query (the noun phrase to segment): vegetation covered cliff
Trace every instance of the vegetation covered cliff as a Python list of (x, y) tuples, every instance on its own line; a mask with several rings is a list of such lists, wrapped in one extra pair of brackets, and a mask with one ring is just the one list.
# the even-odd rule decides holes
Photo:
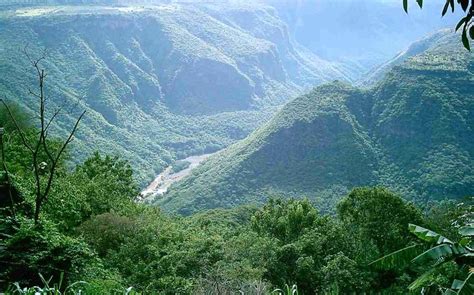
[[(0, 11), (1, 72), (9, 74), (0, 76), (0, 89), (7, 98), (28, 110), (34, 97), (29, 96), (28, 88), (34, 81), (27, 69), (29, 61), (23, 53), (24, 46), (29, 44), (27, 50), (33, 59), (46, 54), (45, 65), (50, 83), (47, 89), (51, 110), (65, 103), (89, 111), (77, 136), (77, 147), (74, 151), (75, 157), (80, 159), (97, 149), (123, 155), (135, 165), (142, 179), (151, 179), (153, 175), (176, 158), (218, 150), (243, 137), (268, 118), (277, 106), (313, 85), (344, 76), (333, 65), (297, 48), (291, 39), (285, 25), (271, 8), (264, 5), (230, 6), (222, 11), (213, 6), (180, 4), (145, 7), (57, 6), (6, 8)], [(64, 133), (63, 124), (71, 120), (67, 114), (55, 127), (58, 134)], [(231, 15), (242, 15), (241, 23), (231, 22)]]

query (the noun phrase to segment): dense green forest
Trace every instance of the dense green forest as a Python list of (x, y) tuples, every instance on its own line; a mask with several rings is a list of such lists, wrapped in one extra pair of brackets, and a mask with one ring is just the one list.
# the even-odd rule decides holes
[(269, 196), (298, 197), (304, 196), (317, 203), (322, 210), (331, 211), (339, 199), (355, 186), (383, 185), (411, 200), (415, 200), (421, 203), (447, 197), (457, 198), (474, 194), (473, 161), (474, 145), (473, 136), (474, 88), (473, 55), (460, 46), (458, 34), (442, 31), (419, 43), (423, 44), (416, 54), (395, 60), (392, 65), (385, 65), (381, 72), (388, 72), (378, 84), (368, 89), (354, 87), (342, 82), (336, 82), (318, 87), (309, 93), (289, 102), (272, 120), (248, 137), (208, 160), (188, 177), (170, 188), (168, 195), (156, 199), (157, 204), (168, 210), (189, 214), (197, 210), (220, 207), (230, 207), (248, 203), (264, 203)]
[[(44, 286), (46, 280), (49, 286), (73, 286), (68, 290), (82, 291), (86, 294), (125, 294), (131, 286), (135, 292), (148, 294), (234, 294), (240, 290), (246, 294), (267, 294), (276, 289), (295, 284), (301, 294), (337, 294), (350, 292), (405, 293), (410, 283), (427, 268), (420, 265), (409, 265), (383, 270), (369, 265), (372, 261), (416, 241), (416, 237), (409, 232), (407, 224), (412, 223), (432, 229), (452, 239), (458, 238), (458, 224), (452, 221), (464, 220), (473, 200), (467, 199), (463, 205), (450, 200), (439, 203), (428, 203), (420, 209), (384, 188), (356, 188), (340, 201), (334, 215), (321, 214), (308, 200), (270, 200), (260, 208), (248, 206), (204, 211), (189, 217), (169, 216), (158, 208), (137, 204), (134, 200), (138, 193), (130, 165), (119, 158), (95, 154), (71, 171), (62, 164), (57, 172), (54, 188), (45, 204), (37, 224), (31, 219), (34, 202), (30, 154), (23, 145), (12, 124), (6, 124), (8, 117), (3, 107), (0, 117), (1, 122), (5, 127), (7, 164), (14, 187), (14, 211), (8, 201), (2, 202), (0, 249), (0, 288), (7, 289), (10, 283), (16, 282), (21, 286)], [(427, 286), (436, 290), (437, 286), (449, 287), (453, 279), (465, 280), (466, 272), (453, 261), (430, 273), (411, 291), (416, 292)], [(35, 137), (35, 128), (28, 123), (18, 108), (14, 108), (17, 121), (26, 129), (29, 141)], [(60, 139), (52, 139), (47, 143), (53, 145)], [(9, 293), (18, 288), (10, 285)]]

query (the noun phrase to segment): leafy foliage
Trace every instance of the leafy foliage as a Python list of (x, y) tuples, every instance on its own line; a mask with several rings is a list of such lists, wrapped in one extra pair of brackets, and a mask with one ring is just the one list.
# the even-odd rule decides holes
[[(347, 229), (363, 236), (362, 240), (372, 240), (380, 253), (388, 253), (405, 245), (410, 241), (409, 236), (402, 234), (406, 231), (406, 227), (412, 222), (422, 222), (421, 214), (413, 204), (407, 203), (397, 196), (385, 189), (381, 188), (355, 188), (348, 196), (341, 200), (337, 207), (338, 214), (344, 223), (352, 225)], [(389, 237), (395, 237), (391, 240)]]
[[(231, 293), (238, 291), (263, 294), (291, 282), (298, 286), (275, 291), (306, 294), (311, 292), (336, 293), (343, 291), (364, 292), (371, 290), (396, 290), (405, 284), (384, 278), (379, 274), (366, 268), (367, 254), (383, 252), (375, 247), (379, 242), (378, 234), (369, 232), (369, 228), (376, 218), (388, 228), (384, 236), (391, 241), (407, 241), (403, 232), (391, 229), (406, 227), (406, 222), (417, 222), (421, 218), (418, 211), (398, 197), (383, 189), (356, 189), (341, 204), (338, 218), (320, 214), (308, 200), (271, 200), (263, 208), (241, 207), (230, 210), (212, 210), (184, 218), (165, 215), (159, 209), (136, 204), (131, 197), (136, 188), (127, 161), (96, 154), (74, 170), (61, 172), (41, 223), (35, 226), (27, 211), (19, 210), (20, 220), (3, 217), (0, 244), (2, 248), (2, 277), (6, 277), (6, 283), (18, 283), (12, 290), (20, 286), (26, 292), (42, 290), (47, 293), (56, 284), (70, 285), (77, 281), (88, 282), (76, 286), (82, 288), (84, 292), (130, 294), (124, 286), (132, 286), (135, 292), (175, 294), (198, 294), (219, 290)], [(375, 213), (386, 205), (388, 211), (377, 218)], [(38, 273), (49, 279), (46, 288), (33, 287), (45, 285)], [(350, 213), (346, 206), (355, 208)], [(387, 282), (380, 284), (381, 277)]]
[[(19, 220), (12, 220), (8, 218), (2, 218), (3, 227), (2, 228), (3, 237), (0, 243), (2, 250), (0, 254), (1, 276), (8, 282), (17, 282), (21, 285), (33, 286), (43, 284), (37, 273), (42, 273), (44, 277), (48, 277), (52, 276), (58, 279), (63, 272), (73, 273), (72, 277), (87, 266), (92, 266), (98, 262), (94, 259), (94, 254), (84, 241), (73, 237), (66, 236), (57, 230), (53, 223), (47, 221), (38, 226), (34, 224), (33, 220), (23, 218)], [(70, 276), (64, 280), (67, 282)]]
[[(445, 290), (445, 294), (471, 294), (474, 289), (472, 276), (473, 254), (473, 242), (471, 233), (474, 227), (472, 223), (473, 219), (466, 215), (469, 224), (458, 229), (462, 239), (458, 242), (453, 242), (437, 233), (422, 227), (412, 224), (409, 225), (409, 231), (421, 240), (429, 244), (429, 248), (421, 253), (417, 244), (398, 250), (383, 257), (371, 263), (373, 265), (380, 268), (392, 268), (395, 266), (402, 266), (408, 262), (406, 258), (411, 256), (411, 262), (414, 264), (427, 266), (428, 270), (414, 281), (409, 287), (411, 291), (438, 285)], [(457, 264), (459, 274), (463, 279), (455, 279), (450, 288), (435, 281), (433, 274), (443, 265), (453, 261)], [(417, 251), (413, 252), (416, 247)]]
[(253, 228), (256, 232), (261, 234), (268, 233), (277, 238), (285, 242), (291, 241), (296, 239), (304, 233), (304, 229), (313, 227), (317, 221), (317, 212), (308, 200), (305, 200), (301, 202), (295, 201), (284, 202), (280, 200), (270, 200), (264, 207), (253, 216), (252, 220)]
[[(377, 218), (387, 219), (387, 223), (381, 222), (394, 228), (406, 227), (406, 223), (419, 221), (419, 213), (399, 198), (381, 189), (357, 189), (339, 207), (351, 206), (358, 209), (351, 213), (341, 209), (341, 216), (337, 219), (319, 214), (308, 201), (289, 201), (273, 200), (259, 210), (247, 207), (230, 210), (215, 210), (184, 218), (167, 216), (156, 209), (133, 204), (132, 199), (124, 197), (122, 202), (129, 202), (128, 206), (111, 207), (108, 212), (95, 212), (83, 217), (84, 222), (66, 221), (75, 214), (47, 215), (41, 230), (26, 218), (21, 223), (19, 232), (14, 226), (8, 230), (2, 229), (2, 234), (9, 232), (10, 237), (2, 241), (5, 252), (12, 261), (22, 261), (20, 266), (25, 277), (20, 279), (12, 266), (7, 263), (4, 269), (9, 271), (8, 282), (19, 282), (21, 286), (32, 286), (42, 284), (37, 279), (37, 272), (57, 278), (61, 271), (66, 273), (65, 282), (80, 280), (86, 281), (89, 289), (107, 293), (111, 290), (124, 290), (122, 286), (134, 286), (136, 291), (193, 294), (198, 290), (209, 290), (217, 285), (220, 290), (234, 291), (255, 288), (273, 290), (289, 281), (296, 283), (300, 292), (305, 293), (316, 290), (324, 292), (380, 290), (400, 284), (392, 280), (380, 285), (380, 276), (366, 269), (367, 253), (378, 253), (379, 249), (372, 247), (378, 244), (378, 233), (370, 234), (369, 227), (373, 225), (371, 214), (376, 218), (376, 212), (391, 201), (399, 207), (389, 206), (387, 212)], [(407, 241), (405, 233), (388, 229), (383, 236), (392, 241)], [(76, 199), (80, 208), (100, 197), (96, 193), (92, 198)], [(102, 163), (104, 168), (109, 166), (102, 156), (95, 155), (91, 160), (95, 164)], [(62, 207), (63, 211), (77, 210), (77, 207)], [(119, 182), (115, 185), (120, 188), (120, 180), (112, 177), (111, 182)], [(107, 171), (93, 164), (94, 171)], [(54, 218), (59, 227), (50, 222), (48, 218)], [(27, 242), (26, 237), (35, 239), (33, 243)], [(356, 212), (368, 219), (358, 218)], [(376, 192), (387, 196), (382, 199)], [(90, 182), (98, 181), (97, 175)], [(73, 191), (80, 192), (80, 185)], [(67, 228), (60, 224), (71, 224)], [(59, 183), (68, 180), (61, 178)], [(265, 283), (253, 285), (259, 281)]]
[(188, 168), (189, 167), (191, 163), (188, 161), (184, 161), (184, 160), (182, 161), (176, 161), (172, 166), (172, 172), (175, 173), (176, 173)]

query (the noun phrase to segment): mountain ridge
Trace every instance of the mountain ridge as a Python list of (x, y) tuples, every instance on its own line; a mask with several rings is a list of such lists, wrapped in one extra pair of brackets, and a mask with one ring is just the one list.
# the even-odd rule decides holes
[(419, 54), (392, 68), (383, 80), (370, 89), (361, 89), (339, 82), (324, 85), (288, 103), (274, 118), (243, 141), (232, 146), (210, 159), (181, 182), (171, 187), (168, 195), (156, 202), (163, 208), (185, 214), (204, 209), (218, 207), (230, 207), (249, 202), (261, 203), (273, 194), (288, 197), (308, 197), (320, 205), (321, 210), (330, 211), (335, 201), (353, 187), (368, 185), (384, 185), (412, 200), (424, 201), (448, 197), (461, 197), (473, 193), (474, 173), (472, 169), (474, 146), (471, 140), (473, 131), (474, 96), (471, 90), (474, 86), (473, 57), (460, 46), (457, 34), (445, 33), (444, 37)]
[[(159, 6), (132, 6), (114, 7), (92, 6), (63, 6), (23, 7), (0, 10), (0, 42), (1, 46), (0, 57), (7, 62), (0, 66), (2, 71), (11, 74), (0, 78), (0, 89), (11, 99), (31, 113), (34, 100), (27, 96), (27, 86), (35, 83), (33, 73), (27, 71), (28, 63), (19, 50), (29, 43), (39, 44), (28, 49), (32, 57), (39, 57), (45, 48), (49, 57), (43, 64), (49, 75), (46, 86), (52, 98), (51, 109), (63, 104), (78, 105), (88, 113), (77, 136), (76, 148), (72, 153), (74, 160), (79, 161), (97, 149), (121, 155), (130, 160), (140, 175), (142, 183), (177, 159), (191, 155), (216, 151), (243, 137), (266, 120), (286, 100), (299, 94), (314, 83), (318, 84), (327, 79), (316, 72), (318, 59), (310, 66), (295, 60), (290, 66), (305, 72), (316, 71), (307, 80), (297, 80), (289, 76), (285, 67), (292, 55), (281, 59), (282, 54), (274, 43), (263, 36), (256, 37), (247, 31), (220, 21), (202, 7), (191, 5), (163, 5)], [(277, 16), (264, 13), (257, 18), (261, 31), (285, 30), (283, 22), (277, 22)], [(54, 128), (58, 135), (64, 134), (67, 123), (72, 124), (73, 116), (65, 114)], [(249, 6), (243, 14), (260, 14), (265, 8)], [(341, 76), (334, 68), (328, 75)], [(306, 55), (308, 65), (314, 56)]]

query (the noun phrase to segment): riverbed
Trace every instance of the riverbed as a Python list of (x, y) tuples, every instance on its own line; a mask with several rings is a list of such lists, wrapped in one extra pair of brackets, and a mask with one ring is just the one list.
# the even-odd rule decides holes
[(167, 167), (141, 192), (142, 200), (153, 199), (157, 197), (161, 196), (166, 193), (171, 185), (189, 175), (192, 171), (194, 169), (204, 162), (207, 159), (218, 152), (214, 153), (204, 154), (200, 155), (192, 156), (179, 160), (180, 161), (185, 161), (190, 163), (188, 167), (184, 169), (177, 172), (173, 172), (173, 166), (171, 165)]

